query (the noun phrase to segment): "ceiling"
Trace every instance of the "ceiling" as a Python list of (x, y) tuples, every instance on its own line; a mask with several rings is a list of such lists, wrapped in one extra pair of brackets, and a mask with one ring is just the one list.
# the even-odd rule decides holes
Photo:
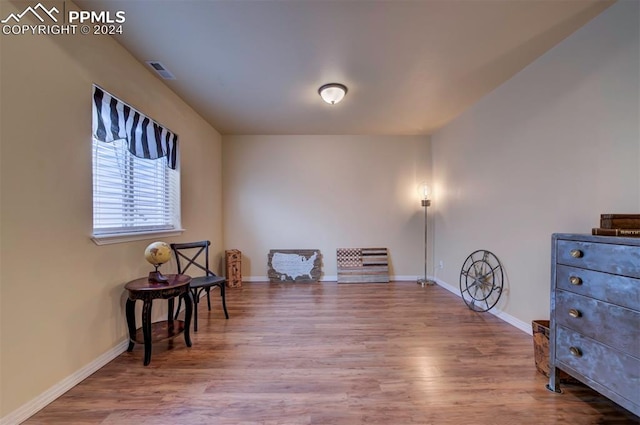
[[(123, 34), (114, 37), (146, 67), (149, 60), (160, 61), (177, 79), (163, 81), (222, 134), (311, 134), (422, 135), (434, 132), (608, 7), (613, 2), (598, 0), (390, 0), (385, 1), (277, 0), (246, 1), (162, 0), (151, 1), (115, 0), (76, 0), (83, 10), (126, 11)], [(343, 83), (350, 89), (344, 100), (336, 105), (328, 105), (318, 96), (317, 89), (329, 81)]]

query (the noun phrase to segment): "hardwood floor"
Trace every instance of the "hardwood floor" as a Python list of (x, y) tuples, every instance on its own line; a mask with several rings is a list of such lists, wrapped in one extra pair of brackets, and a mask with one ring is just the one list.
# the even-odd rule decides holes
[(132, 353), (123, 354), (24, 423), (29, 424), (151, 424), (155, 425), (234, 424), (295, 425), (318, 424), (533, 424), (639, 424), (640, 419), (582, 385), (564, 385), (564, 394), (558, 395), (545, 390), (546, 378), (535, 370), (532, 337), (486, 313), (471, 313), (459, 298), (439, 286), (423, 287), (411, 282), (342, 285), (326, 282), (317, 284), (282, 284), (244, 283), (243, 287), (226, 291), (230, 320), (224, 320), (217, 293), (212, 293), (212, 313), (200, 302), (198, 333), (192, 333), (193, 346), (187, 349), (182, 338), (154, 344), (150, 366), (142, 366), (143, 347), (137, 344)]

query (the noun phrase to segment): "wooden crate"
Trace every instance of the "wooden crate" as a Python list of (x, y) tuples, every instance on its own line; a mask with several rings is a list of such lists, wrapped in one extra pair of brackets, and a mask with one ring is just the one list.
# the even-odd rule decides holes
[(227, 283), (227, 287), (234, 288), (242, 287), (241, 260), (242, 255), (240, 250), (235, 249), (230, 250), (226, 250), (225, 253), (226, 273)]

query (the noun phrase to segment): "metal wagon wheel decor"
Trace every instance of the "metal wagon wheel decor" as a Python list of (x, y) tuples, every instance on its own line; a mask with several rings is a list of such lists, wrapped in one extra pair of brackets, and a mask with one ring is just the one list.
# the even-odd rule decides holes
[(489, 251), (485, 250), (477, 250), (468, 256), (463, 264), (460, 275), (460, 287), (461, 295), (465, 303), (471, 310), (479, 312), (486, 312), (496, 305), (503, 291), (503, 270), (502, 265), (497, 257)]

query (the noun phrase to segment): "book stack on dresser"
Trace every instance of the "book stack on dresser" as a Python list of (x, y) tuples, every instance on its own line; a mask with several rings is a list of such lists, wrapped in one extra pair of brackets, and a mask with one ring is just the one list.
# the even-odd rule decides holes
[(600, 219), (600, 227), (592, 229), (592, 235), (609, 236), (640, 237), (640, 214), (601, 214)]

